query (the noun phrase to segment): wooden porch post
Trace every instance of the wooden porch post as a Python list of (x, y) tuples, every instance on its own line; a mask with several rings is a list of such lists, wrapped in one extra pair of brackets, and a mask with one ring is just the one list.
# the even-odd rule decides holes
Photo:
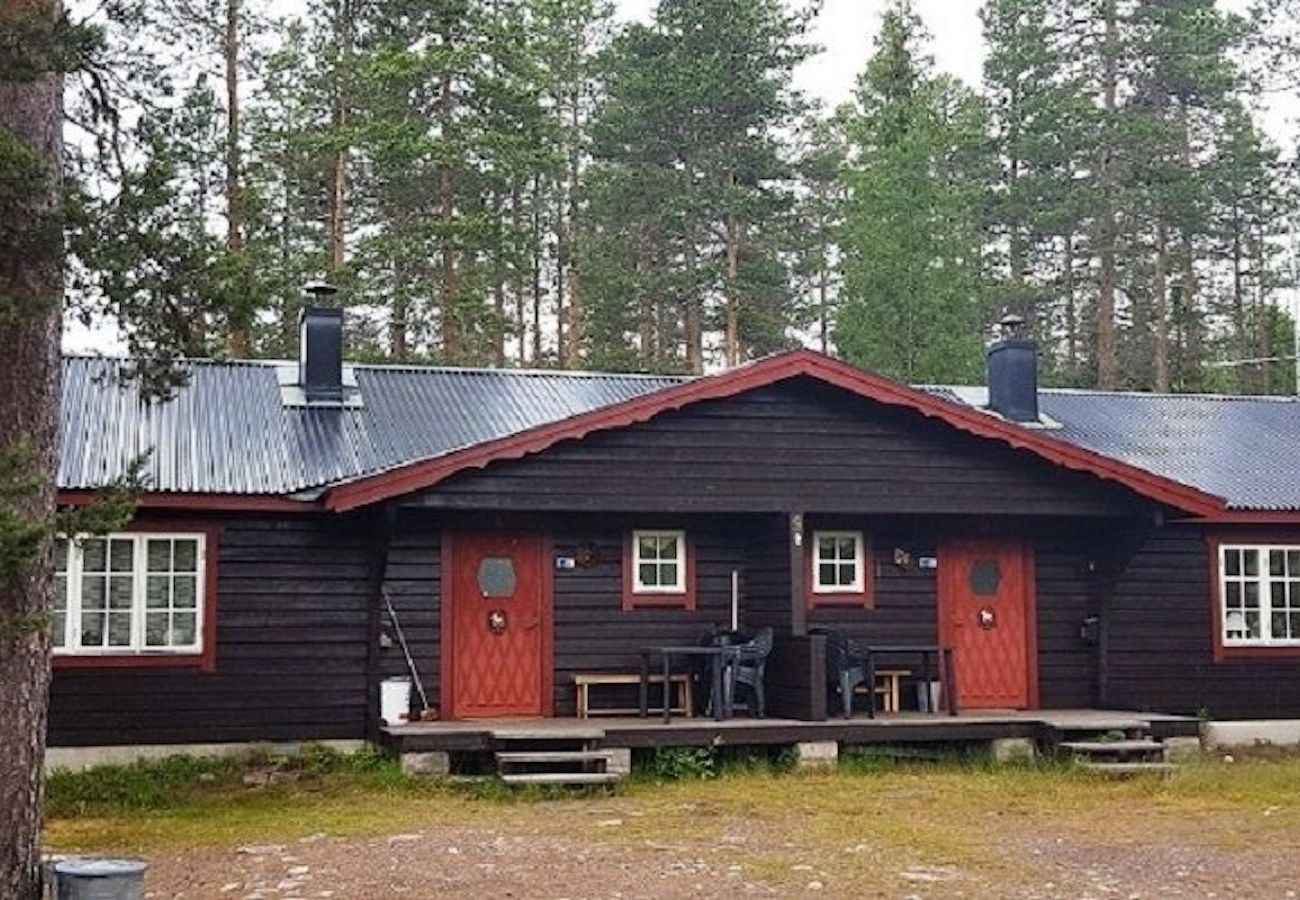
[(795, 636), (803, 636), (807, 634), (806, 596), (804, 556), (804, 515), (800, 510), (789, 514), (788, 520), (789, 524), (788, 539), (790, 570), (791, 602), (791, 633)]

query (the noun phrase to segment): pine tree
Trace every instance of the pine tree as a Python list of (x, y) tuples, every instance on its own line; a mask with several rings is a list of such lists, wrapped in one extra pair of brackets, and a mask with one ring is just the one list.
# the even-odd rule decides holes
[[(594, 197), (610, 198), (646, 188), (655, 192), (638, 205), (639, 228), (616, 221), (618, 204), (592, 206), (593, 252), (606, 260), (622, 257), (639, 275), (632, 296), (616, 294), (610, 283), (592, 284), (590, 302), (602, 309), (629, 300), (642, 311), (637, 336), (641, 359), (655, 367), (679, 363), (691, 372), (704, 370), (707, 332), (719, 330), (723, 363), (729, 364), (786, 340), (793, 305), (787, 252), (791, 236), (785, 231), (793, 173), (782, 131), (793, 125), (803, 106), (790, 87), (791, 71), (810, 52), (804, 41), (808, 12), (788, 10), (776, 0), (664, 0), (656, 9), (652, 26), (633, 25), (622, 32), (608, 55), (607, 96), (592, 126), (594, 155), (601, 164), (592, 175)], [(619, 249), (617, 240), (654, 242)], [(595, 259), (594, 272), (607, 270)]]
[(979, 377), (983, 328), (986, 317), (981, 298), (982, 247), (978, 206), (984, 121), (978, 98), (951, 78), (935, 74), (923, 48), (927, 35), (909, 3), (899, 0), (886, 11), (873, 55), (858, 85), (855, 109), (846, 112), (851, 153), (845, 176), (849, 193), (842, 239), (845, 255), (844, 297), (834, 336), (837, 347), (849, 360), (904, 380), (963, 381)]
[(368, 167), (367, 197), (358, 212), (369, 235), (358, 245), (363, 289), (387, 298), (390, 353), (399, 358), (434, 352), (447, 362), (489, 362), (499, 358), (507, 329), (503, 304), (491, 303), (498, 282), (515, 285), (517, 295), (532, 282), (527, 245), (532, 220), (524, 205), (535, 174), (554, 154), (540, 106), (540, 72), (528, 35), (525, 6), (518, 3), (477, 1), (432, 7), (407, 0), (383, 0), (375, 4), (356, 59), (358, 91), (364, 98), (365, 117), (359, 125)]

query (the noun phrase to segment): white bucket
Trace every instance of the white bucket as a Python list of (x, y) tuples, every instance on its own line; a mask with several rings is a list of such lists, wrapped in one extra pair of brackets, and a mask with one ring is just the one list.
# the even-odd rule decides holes
[(404, 677), (385, 678), (381, 683), (380, 702), (380, 709), (381, 717), (386, 724), (391, 725), (403, 724), (409, 720), (411, 703), (411, 695), (412, 683), (410, 678)]

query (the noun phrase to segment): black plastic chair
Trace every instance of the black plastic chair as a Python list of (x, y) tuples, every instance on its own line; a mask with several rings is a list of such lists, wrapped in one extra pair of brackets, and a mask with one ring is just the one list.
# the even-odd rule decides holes
[(867, 680), (866, 652), (860, 645), (831, 628), (813, 629), (813, 633), (822, 634), (827, 637), (826, 652), (826, 669), (828, 685), (833, 691), (838, 690), (841, 696), (843, 715), (845, 719), (851, 718), (853, 698), (857, 687)]
[(747, 688), (752, 698), (751, 712), (758, 718), (763, 718), (766, 713), (764, 687), (765, 666), (774, 646), (774, 633), (771, 627), (764, 626), (757, 631), (752, 639), (737, 646), (737, 658), (731, 668), (729, 689), (733, 694), (738, 685)]

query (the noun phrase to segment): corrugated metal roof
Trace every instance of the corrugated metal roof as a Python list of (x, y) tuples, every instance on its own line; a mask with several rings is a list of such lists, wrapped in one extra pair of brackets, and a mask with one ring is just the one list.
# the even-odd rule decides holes
[[(1227, 499), (1231, 508), (1253, 510), (1300, 510), (1300, 398), (1182, 394), (1166, 394), (1040, 389), (1040, 412), (1056, 426), (1045, 430), (1050, 436)], [(987, 404), (987, 390), (983, 387), (930, 387), (930, 392), (978, 408)]]
[[(59, 487), (66, 489), (98, 489), (122, 474), (133, 458), (150, 452), (145, 471), (151, 491), (229, 494), (310, 495), (329, 485), (458, 450), (680, 384), (682, 378), (622, 374), (351, 365), (362, 405), (333, 409), (285, 405), (276, 375), (285, 362), (180, 362), (189, 380), (172, 401), (145, 404), (134, 384), (121, 378), (126, 360), (74, 356), (66, 360)], [(1053, 425), (1046, 435), (1227, 499), (1234, 509), (1300, 510), (1300, 401), (1294, 398), (1116, 393), (1048, 389), (1040, 392), (1040, 409)], [(983, 387), (929, 386), (930, 393), (977, 408), (986, 405), (987, 393)]]
[(144, 471), (151, 491), (289, 495), (443, 454), (656, 391), (682, 380), (666, 376), (352, 365), (362, 400), (360, 407), (327, 409), (285, 406), (275, 372), (283, 363), (186, 361), (179, 363), (189, 380), (168, 403), (145, 403), (135, 385), (122, 377), (125, 360), (76, 356), (66, 360), (59, 487), (72, 490), (100, 488), (122, 474), (132, 459), (149, 452)]

